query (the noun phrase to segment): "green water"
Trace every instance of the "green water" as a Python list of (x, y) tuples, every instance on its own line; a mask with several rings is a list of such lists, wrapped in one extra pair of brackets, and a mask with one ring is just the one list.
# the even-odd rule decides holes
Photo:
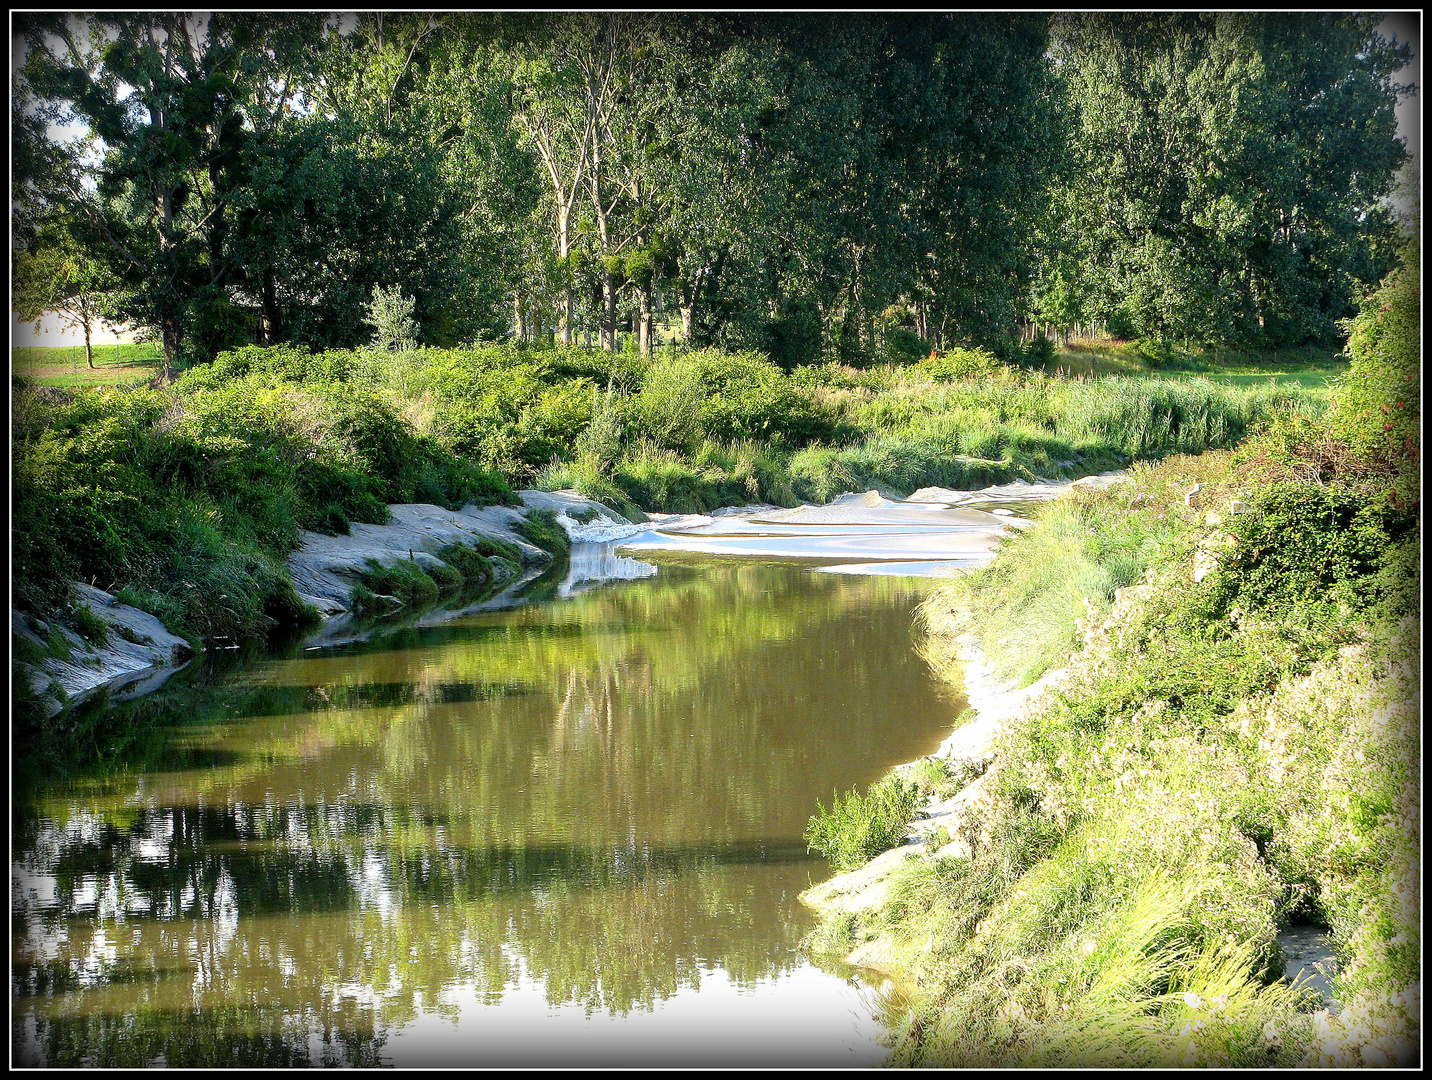
[(15, 1065), (132, 1066), (864, 1065), (880, 1061), (876, 992), (846, 971), (815, 968), (798, 947), (813, 921), (795, 898), (829, 871), (800, 837), (815, 804), (936, 747), (962, 706), (916, 654), (912, 612), (929, 581), (822, 575), (797, 566), (664, 561), (657, 576), (357, 644), (261, 658), (193, 678), (105, 716), (95, 752), (107, 763), (44, 773), (40, 757), (18, 761), (12, 854), (12, 1052)]

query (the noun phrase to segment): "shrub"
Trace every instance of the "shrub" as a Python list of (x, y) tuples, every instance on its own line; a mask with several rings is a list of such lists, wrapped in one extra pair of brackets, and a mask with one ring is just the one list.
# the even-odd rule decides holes
[(932, 380), (944, 382), (992, 377), (1004, 370), (999, 360), (988, 349), (977, 348), (951, 348), (941, 355), (931, 355), (919, 362), (918, 369)]
[(1131, 351), (1149, 368), (1155, 370), (1161, 369), (1172, 363), (1175, 358), (1174, 350), (1165, 339), (1139, 338), (1134, 341)]
[(1055, 344), (1050, 338), (1041, 334), (1032, 337), (1025, 345), (1023, 349), (1023, 361), (1033, 367), (1042, 368), (1049, 364), (1053, 363), (1057, 355)]
[(777, 365), (753, 354), (724, 354), (705, 350), (655, 362), (632, 406), (644, 433), (660, 446), (675, 449), (692, 449), (704, 440), (779, 439), (798, 446), (831, 433), (831, 418), (791, 381)]
[(1280, 608), (1326, 608), (1331, 618), (1340, 604), (1357, 614), (1386, 597), (1390, 583), (1382, 571), (1390, 555), (1415, 533), (1416, 517), (1365, 491), (1307, 482), (1281, 481), (1259, 491), (1252, 497), (1250, 513), (1230, 516), (1224, 526), (1239, 542), (1224, 561), (1218, 584), (1221, 601), (1227, 608), (1236, 604), (1251, 612)]
[(911, 330), (901, 327), (890, 327), (881, 334), (882, 355), (890, 362), (906, 364), (915, 362), (929, 355), (932, 348), (931, 343)]
[(1420, 449), (1420, 279), (1415, 249), (1404, 265), (1393, 272), (1363, 304), (1360, 314), (1346, 323), (1350, 368), (1337, 385), (1328, 419), (1333, 434), (1349, 443), (1354, 450), (1392, 471), (1410, 474), (1416, 470)]
[(809, 821), (806, 832), (809, 850), (821, 852), (840, 871), (852, 870), (903, 840), (919, 799), (916, 786), (904, 777), (893, 774), (874, 783), (863, 796), (855, 789), (836, 799), (828, 812), (818, 801), (817, 812)]
[(439, 558), (460, 575), (460, 581), (464, 584), (491, 582), (495, 576), (489, 556), (509, 559), (514, 565), (521, 565), (516, 549), (497, 541), (489, 541), (486, 545), (488, 549), (485, 553), (477, 547), (459, 543), (444, 547), (437, 553)]
[(414, 297), (404, 296), (396, 284), (387, 290), (375, 284), (365, 321), (374, 328), (374, 345), (380, 350), (411, 350), (417, 347), (417, 323), (413, 316), (415, 301)]

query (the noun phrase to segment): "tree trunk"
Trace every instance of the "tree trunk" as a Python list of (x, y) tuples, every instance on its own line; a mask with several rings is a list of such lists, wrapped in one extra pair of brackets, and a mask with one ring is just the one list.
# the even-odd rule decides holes
[(525, 343), (527, 332), (523, 301), (521, 294), (515, 292), (513, 297), (514, 309), (514, 341), (519, 344)]
[(558, 253), (562, 263), (563, 283), (563, 291), (558, 316), (558, 331), (563, 344), (569, 345), (573, 344), (573, 321), (572, 317), (574, 300), (571, 262), (570, 258), (571, 248), (570, 220), (568, 211), (564, 210), (559, 217)]
[(165, 367), (161, 375), (167, 379), (171, 379), (176, 370), (175, 365), (182, 341), (182, 331), (177, 316), (167, 315), (161, 320), (161, 338), (165, 361)]
[(698, 270), (689, 283), (682, 280), (679, 286), (678, 308), (681, 320), (683, 344), (687, 348), (691, 347), (695, 312), (698, 301), (705, 270)]
[(639, 354), (645, 357), (650, 355), (652, 344), (653, 315), (652, 310), (652, 287), (647, 283), (638, 287), (638, 323), (637, 328)]
[(616, 324), (617, 288), (615, 276), (609, 273), (604, 273), (602, 280), (603, 312), (602, 333), (602, 345), (607, 352), (616, 352)]
[(281, 312), (272, 278), (265, 275), (262, 287), (261, 308), (262, 341), (266, 345), (278, 344), (282, 336)]
[(93, 360), (91, 340), (91, 329), (89, 319), (83, 320), (84, 341), (87, 364), (90, 369), (94, 369), (95, 365)]

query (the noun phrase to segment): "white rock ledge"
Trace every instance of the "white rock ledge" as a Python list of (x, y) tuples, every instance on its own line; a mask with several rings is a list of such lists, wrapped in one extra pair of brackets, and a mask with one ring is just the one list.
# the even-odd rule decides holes
[[(15, 677), (27, 679), (32, 690), (39, 696), (47, 717), (57, 714), (64, 706), (61, 696), (51, 690), (57, 683), (70, 705), (89, 699), (103, 687), (114, 700), (124, 700), (158, 688), (173, 672), (187, 663), (194, 653), (186, 641), (169, 631), (154, 615), (118, 601), (114, 595), (82, 582), (74, 583), (80, 601), (108, 627), (106, 644), (96, 647), (69, 628), (56, 626), (69, 646), (70, 660), (48, 656), (39, 666), (17, 663)], [(12, 634), (44, 649), (48, 644), (32, 631), (22, 616), (12, 610)]]
[[(550, 562), (552, 556), (517, 534), (511, 527), (534, 509), (551, 509), (563, 525), (585, 518), (603, 528), (632, 528), (632, 523), (605, 505), (572, 492), (521, 491), (522, 507), (466, 507), (455, 512), (432, 504), (391, 504), (389, 524), (354, 523), (348, 536), (329, 536), (305, 530), (300, 547), (286, 562), (299, 598), (314, 607), (334, 628), (350, 610), (352, 590), (370, 558), (385, 567), (407, 559), (427, 568), (442, 563), (435, 552), (456, 542), (472, 546), (485, 536), (507, 542), (517, 548), (525, 567), (541, 567)], [(106, 688), (114, 700), (123, 700), (154, 690), (193, 656), (192, 648), (151, 614), (119, 602), (114, 595), (84, 583), (75, 582), (79, 600), (110, 627), (105, 646), (96, 647), (65, 626), (56, 626), (69, 646), (70, 660), (47, 656), (39, 665), (15, 663), (15, 678), (27, 680), (48, 718)], [(44, 651), (49, 646), (21, 614), (12, 610), (12, 636)], [(509, 594), (536, 573), (508, 572), (509, 588), (480, 607), (514, 604)], [(461, 612), (444, 612), (442, 617), (454, 617)]]

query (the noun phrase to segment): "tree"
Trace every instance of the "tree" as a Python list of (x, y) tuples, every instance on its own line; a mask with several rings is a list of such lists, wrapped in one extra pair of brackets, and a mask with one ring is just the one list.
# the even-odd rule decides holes
[(415, 302), (412, 297), (404, 296), (396, 285), (389, 289), (374, 286), (372, 300), (368, 310), (367, 322), (375, 329), (374, 344), (378, 349), (386, 351), (412, 349), (417, 347), (417, 323), (413, 316)]
[(97, 163), (84, 159), (81, 145), (61, 146), (37, 134), (32, 121), (23, 125), (30, 148), (21, 185), (29, 189), (21, 202), (27, 214), (66, 213), (75, 217), (80, 243), (103, 258), (127, 288), (123, 309), (131, 319), (158, 327), (169, 371), (182, 362), (211, 357), (216, 349), (246, 339), (249, 319), (235, 293), (245, 276), (234, 260), (231, 241), (236, 205), (246, 185), (256, 134), (280, 123), (288, 110), (288, 67), (299, 62), (320, 25), (314, 16), (258, 17), (243, 13), (192, 15), (166, 13), (73, 15), (49, 13), (18, 16), (15, 27), (28, 48), (20, 74), (22, 110), (61, 107), (90, 126), (101, 156)]
[(16, 252), (13, 309), (19, 320), (38, 324), (43, 314), (54, 313), (65, 328), (80, 330), (83, 334), (87, 364), (93, 370), (92, 335), (102, 321), (119, 322), (117, 298), (119, 283), (102, 262), (94, 259), (71, 241), (62, 245), (44, 246), (35, 251)]
[(1098, 318), (1123, 321), (1137, 334), (1205, 340), (1276, 343), (1334, 339), (1337, 319), (1349, 314), (1354, 297), (1387, 270), (1377, 256), (1392, 228), (1381, 202), (1405, 153), (1395, 138), (1394, 104), (1404, 92), (1390, 78), (1409, 53), (1376, 34), (1374, 17), (1334, 14), (1115, 15), (1087, 13), (1057, 17), (1051, 48), (1071, 110), (1068, 183), (1056, 193), (1055, 213), (1072, 237), (1088, 306)]

